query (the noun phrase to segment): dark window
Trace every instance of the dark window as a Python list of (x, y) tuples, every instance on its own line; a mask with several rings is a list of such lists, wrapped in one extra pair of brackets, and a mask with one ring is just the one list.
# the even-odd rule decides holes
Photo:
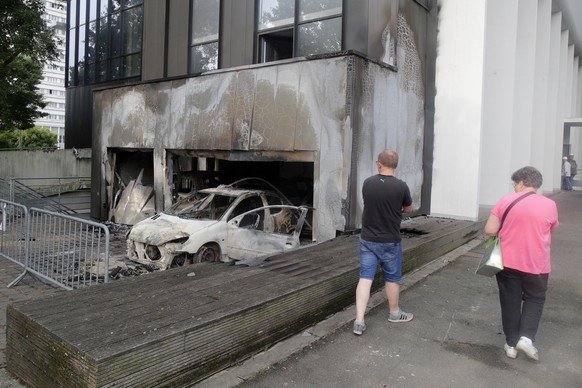
[[(70, 0), (69, 5), (70, 11), (69, 22), (70, 28), (69, 35), (68, 86), (98, 83), (117, 79), (132, 78), (137, 78), (141, 76), (141, 59), (143, 28), (143, 0)], [(79, 23), (73, 15), (76, 11), (79, 15)], [(90, 23), (82, 24), (88, 17)]]
[(257, 20), (258, 42), (258, 62), (265, 62), (315, 54), (336, 52), (341, 50), (342, 34), (342, 0), (258, 0), (257, 6), (258, 14)]

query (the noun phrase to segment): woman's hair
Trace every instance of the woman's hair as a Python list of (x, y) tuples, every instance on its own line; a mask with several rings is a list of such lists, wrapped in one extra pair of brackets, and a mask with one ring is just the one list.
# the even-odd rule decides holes
[(511, 180), (516, 183), (522, 182), (524, 186), (528, 187), (532, 187), (536, 189), (540, 188), (543, 182), (542, 174), (535, 168), (530, 166), (526, 166), (519, 169), (512, 174)]

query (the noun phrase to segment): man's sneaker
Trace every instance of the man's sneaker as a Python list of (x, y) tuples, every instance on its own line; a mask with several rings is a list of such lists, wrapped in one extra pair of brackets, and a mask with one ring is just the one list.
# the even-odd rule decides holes
[(508, 345), (509, 344), (505, 344), (504, 347), (505, 353), (506, 351), (506, 356), (512, 359), (514, 359), (517, 357), (517, 353), (518, 353), (516, 348)]
[(534, 360), (539, 360), (539, 357), (537, 349), (533, 346), (531, 339), (522, 336), (518, 342), (516, 346), (517, 349), (522, 351), (530, 358)]
[(413, 314), (405, 312), (401, 310), (400, 309), (398, 313), (389, 313), (388, 320), (388, 321), (393, 322), (408, 322), (412, 320), (413, 318)]
[(354, 321), (353, 328), (353, 333), (357, 335), (362, 335), (365, 330), (366, 330), (366, 326), (365, 323), (361, 322)]

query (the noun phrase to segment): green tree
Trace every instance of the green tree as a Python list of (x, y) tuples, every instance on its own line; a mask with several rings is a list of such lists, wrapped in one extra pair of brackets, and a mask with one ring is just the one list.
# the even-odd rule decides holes
[(36, 126), (23, 131), (16, 129), (1, 131), (0, 134), (0, 148), (52, 148), (56, 146), (58, 139), (58, 135), (44, 128)]
[(42, 78), (43, 65), (58, 58), (58, 48), (53, 31), (42, 18), (44, 11), (44, 0), (1, 0), (0, 5), (0, 131), (16, 128), (22, 129), (32, 127), (36, 118), (44, 116), (40, 110), (46, 106), (41, 95), (37, 90), (37, 86)]

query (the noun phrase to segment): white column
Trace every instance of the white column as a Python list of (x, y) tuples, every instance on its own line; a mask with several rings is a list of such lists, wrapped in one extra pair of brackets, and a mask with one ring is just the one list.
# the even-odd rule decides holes
[(537, 15), (538, 6), (537, 1), (525, 0), (519, 0), (518, 5), (517, 36), (517, 42), (515, 54), (515, 68), (514, 75), (515, 79), (513, 109), (513, 118), (511, 138), (510, 170), (514, 171), (524, 166), (532, 164), (533, 122), (533, 115), (534, 97), (536, 80), (535, 76), (536, 66), (536, 49)]
[[(572, 88), (571, 98), (572, 102), (571, 113), (571, 117), (575, 118), (580, 117), (577, 107), (578, 107), (578, 87), (579, 79), (578, 75), (579, 57), (575, 57), (573, 61), (572, 72), (572, 82), (571, 80)], [(575, 159), (578, 160), (580, 153), (580, 139), (581, 139), (579, 127), (573, 127), (570, 132), (571, 146), (571, 153), (575, 155)]]
[[(560, 68), (561, 36), (561, 13), (556, 13), (552, 15), (551, 21), (550, 42), (548, 81), (547, 113), (546, 120), (546, 143), (544, 149), (544, 168), (542, 172), (544, 179), (542, 190), (545, 193), (550, 193), (560, 188), (561, 172), (561, 159), (562, 129), (558, 130), (557, 119), (559, 80)], [(559, 141), (556, 140), (559, 133)]]
[(483, 64), (486, 4), (486, 0), (439, 0), (438, 28), (439, 32), (435, 80), (436, 85), (432, 190), (431, 195), (431, 214), (437, 216), (447, 216), (463, 219), (475, 220), (478, 216), (478, 198), (479, 182), (478, 177), (481, 146)]
[(568, 44), (569, 34), (568, 30), (563, 30), (561, 33), (559, 47), (559, 63), (558, 92), (556, 115), (554, 124), (555, 132), (554, 158), (555, 162), (554, 170), (555, 174), (554, 183), (554, 190), (558, 190), (560, 187), (561, 175), (558, 180), (558, 173), (556, 172), (561, 171), (561, 157), (563, 156), (564, 132), (564, 119), (569, 109), (569, 103), (567, 106), (567, 101), (568, 59)]
[(576, 100), (578, 92), (578, 57), (574, 57), (574, 47), (573, 45), (569, 47), (572, 51), (571, 58), (572, 58), (572, 62), (569, 73), (571, 78), (570, 83), (570, 101), (572, 101), (572, 105), (570, 109), (570, 117), (578, 117), (578, 110), (576, 108), (578, 101)]
[[(490, 0), (487, 4), (484, 74), (483, 79), (482, 131), (481, 142), (480, 186), (479, 203), (486, 206), (493, 205), (504, 195), (512, 191), (511, 181), (513, 152), (519, 152), (518, 159), (525, 159), (524, 151), (517, 151), (520, 147), (519, 132), (514, 132), (514, 112), (516, 72), (517, 31), (518, 19), (518, 1)], [(529, 149), (528, 135), (524, 146)]]
[(534, 68), (535, 72), (534, 83), (532, 124), (531, 165), (541, 171), (543, 176), (546, 177), (544, 165), (544, 156), (546, 151), (548, 131), (547, 124), (548, 108), (550, 53), (551, 21), (552, 20), (551, 9), (551, 0), (539, 0), (538, 4), (536, 36), (536, 51)]

